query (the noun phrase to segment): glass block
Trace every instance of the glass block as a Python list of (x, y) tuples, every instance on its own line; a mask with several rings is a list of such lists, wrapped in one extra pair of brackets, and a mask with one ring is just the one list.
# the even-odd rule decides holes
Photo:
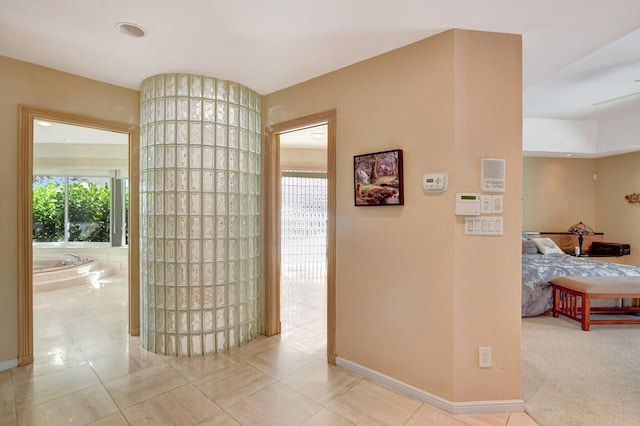
[(169, 168), (171, 167), (175, 167), (176, 163), (176, 147), (174, 146), (166, 146), (165, 149), (165, 166)]
[(215, 121), (215, 102), (210, 100), (204, 100), (202, 103), (203, 114), (202, 115), (202, 120), (206, 122), (211, 122)]
[(219, 261), (223, 261), (227, 259), (227, 241), (229, 240), (223, 239), (217, 239), (216, 242), (216, 260)]
[(165, 334), (163, 333), (154, 333), (150, 334), (150, 340), (154, 342), (155, 342), (155, 346), (153, 349), (149, 348), (150, 351), (153, 351), (157, 353), (164, 354), (166, 353), (165, 340)]
[(204, 217), (202, 220), (202, 237), (205, 238), (210, 238), (214, 237), (214, 219), (211, 217)]
[(190, 278), (190, 285), (201, 285), (201, 264), (199, 263), (192, 263), (190, 266), (191, 273)]
[(211, 354), (215, 353), (215, 341), (214, 334), (212, 333), (205, 333), (203, 337), (204, 343), (204, 354)]
[(225, 331), (220, 331), (216, 333), (216, 351), (218, 352), (222, 352), (227, 350), (227, 343), (225, 333)]
[(246, 215), (249, 213), (248, 200), (248, 196), (242, 195), (240, 195), (239, 198), (240, 203), (239, 204), (239, 214), (242, 215)]
[(205, 240), (203, 240), (203, 247), (202, 260), (205, 262), (212, 262), (214, 259), (214, 247), (213, 240), (209, 239)]
[(225, 101), (228, 99), (228, 95), (227, 82), (223, 80), (217, 80), (216, 93), (216, 99)]
[(229, 261), (228, 264), (228, 276), (227, 280), (229, 283), (233, 283), (237, 281), (238, 267), (238, 263), (235, 261)]
[(164, 99), (157, 99), (155, 102), (155, 120), (157, 121), (161, 121), (165, 119), (164, 112)]
[(229, 194), (228, 199), (228, 214), (231, 215), (237, 215), (239, 211), (238, 202), (238, 196), (235, 194)]
[(190, 351), (189, 350), (189, 336), (180, 334), (178, 336), (178, 355), (181, 356), (189, 356)]
[(176, 234), (177, 238), (187, 238), (189, 234), (188, 231), (188, 219), (190, 219), (186, 216), (179, 216), (178, 219), (177, 228), (177, 232)]
[(191, 146), (189, 149), (189, 167), (193, 169), (198, 169), (201, 167), (202, 163), (202, 152), (200, 147), (198, 146)]
[(203, 290), (203, 296), (202, 305), (204, 309), (213, 308), (214, 306), (214, 293), (215, 291), (213, 286), (204, 286), (202, 292)]
[(185, 263), (180, 263), (176, 264), (176, 281), (178, 286), (186, 286), (188, 283), (188, 274), (189, 276), (188, 265)]
[[(176, 288), (174, 287), (167, 286), (165, 289), (166, 303), (166, 308), (169, 309), (175, 309), (176, 307)], [(174, 317), (174, 324), (175, 322), (175, 315)]]
[(226, 263), (224, 262), (216, 262), (216, 269), (215, 274), (216, 284), (225, 284), (227, 281), (227, 274)]
[(206, 193), (202, 195), (202, 197), (204, 205), (202, 210), (202, 214), (209, 215), (215, 214), (214, 213), (214, 195), (211, 193)]
[(186, 192), (178, 192), (177, 207), (177, 213), (180, 215), (185, 215), (189, 212), (188, 208), (189, 200), (188, 202), (189, 194)]
[(165, 331), (165, 313), (164, 309), (157, 309), (156, 311), (155, 330), (158, 331)]
[(244, 323), (247, 319), (247, 317), (246, 304), (242, 303), (238, 305), (238, 320), (240, 323)]
[(238, 331), (237, 327), (233, 327), (235, 328), (229, 328), (228, 331), (228, 345), (229, 349), (238, 347), (238, 342), (237, 337)]
[(209, 146), (214, 145), (215, 139), (214, 125), (209, 123), (204, 123), (202, 127), (202, 143), (203, 145), (207, 145)]
[[(229, 305), (236, 304), (237, 302), (237, 288), (236, 284), (228, 284), (227, 287), (227, 291), (228, 303)], [(236, 323), (231, 323), (234, 324)]]
[(240, 97), (239, 101), (240, 105), (245, 106), (245, 107), (249, 105), (249, 92), (247, 88), (241, 85), (240, 90)]
[(243, 345), (249, 342), (250, 337), (249, 332), (249, 328), (248, 324), (241, 324), (240, 327), (240, 345)]
[(189, 122), (184, 121), (180, 121), (177, 123), (176, 136), (176, 143), (179, 144), (187, 144), (189, 141)]
[(221, 308), (216, 310), (216, 329), (219, 330), (224, 329), (226, 326), (226, 312), (224, 308)]
[(216, 171), (216, 192), (227, 192), (228, 188), (227, 183), (227, 172), (223, 171)]
[(239, 100), (239, 88), (237, 84), (233, 83), (229, 83), (228, 92), (228, 102), (237, 104)]
[(179, 96), (188, 96), (189, 94), (189, 81), (188, 83), (189, 76), (185, 74), (178, 74), (176, 78), (176, 94)]
[(176, 152), (176, 167), (185, 169), (189, 167), (188, 156), (188, 147), (186, 146), (178, 146)]
[(176, 260), (179, 262), (187, 262), (188, 260), (188, 256), (187, 247), (188, 241), (186, 240), (177, 240), (176, 243), (177, 254), (176, 255)]
[(202, 338), (202, 336), (198, 334), (199, 335), (190, 335), (191, 341), (189, 355), (192, 356), (199, 356), (203, 355)]
[(167, 74), (165, 77), (165, 84), (166, 90), (165, 94), (168, 96), (175, 96), (175, 95), (177, 91), (176, 74)]
[(225, 148), (217, 148), (216, 151), (216, 156), (215, 165), (216, 169), (221, 170), (226, 170), (227, 168), (227, 149)]
[(201, 332), (202, 330), (202, 312), (198, 311), (194, 311), (190, 312), (190, 331), (193, 332)]
[[(234, 127), (229, 127), (228, 130), (228, 146), (231, 148), (238, 148), (239, 144), (239, 135), (238, 128)], [(239, 146), (243, 149), (247, 149), (246, 148), (242, 148), (242, 146)]]
[(202, 95), (204, 98), (211, 99), (215, 98), (216, 92), (216, 79), (214, 78), (205, 77), (203, 81), (203, 93)]
[[(202, 168), (205, 169), (213, 169), (214, 167), (214, 152), (213, 148), (210, 148), (206, 147), (202, 149)], [(191, 166), (194, 167), (199, 167), (199, 165), (197, 166)]]
[(248, 128), (248, 110), (245, 108), (241, 107), (240, 109), (239, 107), (239, 126), (242, 128)]
[[(155, 144), (158, 145), (162, 145), (165, 143), (165, 139), (164, 130), (165, 129), (164, 122), (160, 122), (156, 124), (155, 129)], [(157, 161), (154, 166), (159, 167), (159, 163)], [(160, 147), (157, 150), (162, 151)]]
[(189, 95), (192, 97), (201, 97), (203, 96), (202, 89), (202, 76), (196, 75), (191, 75), (190, 78), (190, 90)]
[(216, 105), (216, 122), (223, 124), (227, 124), (227, 104), (223, 102), (217, 102)]
[(222, 307), (226, 305), (226, 287), (223, 285), (218, 285), (220, 286), (216, 286), (216, 306), (218, 307)]
[(166, 337), (166, 349), (165, 354), (168, 355), (173, 356), (177, 355), (177, 336), (174, 334), (167, 334)]
[[(166, 216), (165, 219), (165, 234), (167, 238), (174, 238), (175, 236), (175, 230), (176, 226), (175, 221), (176, 220), (175, 216)], [(172, 194), (167, 194), (170, 195), (174, 195)]]
[(214, 172), (210, 170), (204, 170), (202, 176), (203, 174), (203, 178), (202, 187), (203, 192), (213, 192), (214, 188)]
[[(162, 238), (164, 235), (164, 223), (163, 216), (157, 215), (159, 216), (155, 216), (155, 226), (154, 224), (155, 232), (155, 237), (158, 238)], [(162, 206), (162, 204), (158, 203), (159, 206)], [(156, 210), (158, 209), (157, 207)]]
[(245, 149), (247, 150), (251, 153), (255, 153), (256, 147), (256, 143), (257, 139), (255, 136), (257, 135), (253, 132), (249, 132), (248, 142), (248, 146), (242, 147), (242, 144), (240, 148)]
[[(170, 285), (175, 286), (176, 284), (176, 269), (175, 264), (171, 263), (167, 263), (165, 269), (165, 276), (166, 284), (168, 287)], [(174, 301), (175, 299), (175, 293), (174, 295)]]
[[(201, 194), (199, 193), (191, 193), (190, 196), (190, 206), (189, 213), (192, 215), (198, 215), (202, 214), (201, 198)], [(208, 194), (206, 195), (210, 195), (212, 194)]]
[(193, 262), (200, 262), (201, 258), (201, 251), (200, 240), (193, 240), (189, 242), (190, 246), (190, 261)]
[[(228, 192), (232, 193), (236, 193), (238, 190), (238, 173), (230, 171), (228, 173)], [(231, 160), (231, 152), (230, 155), (229, 159)], [(230, 170), (232, 170), (231, 167)]]
[(169, 120), (175, 120), (177, 117), (176, 113), (177, 109), (176, 104), (176, 98), (174, 97), (169, 97), (165, 99), (165, 111), (166, 119)]
[(231, 126), (238, 126), (239, 124), (239, 114), (238, 109), (240, 108), (236, 105), (229, 104), (228, 109), (228, 125)]
[(215, 234), (216, 238), (226, 238), (227, 236), (227, 218), (218, 216), (215, 218), (216, 222), (216, 232)]
[(202, 312), (202, 330), (205, 331), (212, 331), (214, 330), (214, 326), (213, 311), (211, 310), (207, 310)]
[(202, 127), (201, 123), (197, 122), (199, 123), (190, 123), (189, 143), (192, 145), (201, 145), (202, 143)]
[[(178, 309), (189, 309), (189, 287), (178, 287), (178, 299), (177, 301), (178, 305)], [(181, 319), (178, 315), (178, 331), (182, 330), (186, 330), (186, 321), (185, 324), (185, 328), (183, 329), (180, 328), (180, 323)]]
[(242, 147), (247, 147), (249, 142), (249, 132), (245, 129), (241, 129), (239, 130), (240, 140), (240, 148), (243, 149), (247, 149)]
[(217, 215), (221, 215), (223, 216), (227, 214), (227, 198), (226, 194), (216, 194), (216, 213)]
[(175, 261), (175, 241), (171, 240), (167, 240), (165, 243), (165, 257), (166, 261)]
[(228, 242), (228, 247), (227, 251), (228, 255), (227, 256), (229, 260), (232, 260), (237, 259), (238, 255), (237, 250), (237, 240), (233, 239), (229, 239)]
[(203, 284), (205, 285), (209, 285), (214, 283), (214, 278), (213, 265), (210, 261), (209, 263), (205, 263), (203, 266)]
[(155, 95), (154, 92), (150, 91), (150, 95), (153, 96), (157, 97), (161, 97), (165, 95), (165, 77), (164, 75), (160, 75), (155, 77), (154, 81), (152, 83), (155, 87)]
[(201, 238), (201, 236), (200, 217), (195, 216), (191, 216), (189, 219), (190, 223), (190, 228), (189, 226), (190, 233), (189, 235), (191, 239), (197, 239)]
[(176, 99), (176, 119), (179, 120), (188, 120), (189, 118), (189, 98), (180, 97)]
[[(239, 283), (239, 290), (240, 288), (239, 295), (239, 301), (242, 303), (247, 301), (248, 291), (248, 283), (245, 281), (243, 281)], [(243, 317), (241, 312), (240, 319), (241, 323), (242, 322), (246, 320), (246, 317)]]
[(176, 311), (167, 311), (167, 321), (166, 325), (167, 329), (167, 333), (175, 333), (176, 331)]
[(244, 151), (239, 151), (238, 156), (239, 154), (238, 169), (242, 172), (247, 172), (248, 170), (248, 154)]
[(215, 141), (217, 146), (227, 146), (227, 126), (222, 124), (217, 124), (216, 127)]
[[(154, 257), (154, 259), (158, 262), (163, 262), (164, 260), (164, 243), (163, 245), (164, 240), (159, 238), (160, 239), (155, 240)], [(159, 276), (157, 272), (156, 273), (156, 282), (158, 283), (162, 283), (162, 281)], [(163, 217), (158, 217), (159, 221), (157, 221), (161, 224), (163, 223), (162, 218)], [(157, 234), (157, 229), (156, 232)]]
[(189, 190), (192, 192), (197, 192), (201, 191), (201, 169), (193, 170), (194, 169), (190, 170), (190, 181)]

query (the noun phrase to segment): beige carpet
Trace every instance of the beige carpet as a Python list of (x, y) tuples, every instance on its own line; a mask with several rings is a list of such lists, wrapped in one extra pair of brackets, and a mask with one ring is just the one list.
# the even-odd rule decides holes
[(522, 398), (525, 402), (527, 413), (541, 426), (591, 425), (595, 426), (612, 425), (640, 425), (640, 325), (592, 325), (590, 332), (582, 331), (579, 323), (563, 318), (554, 318), (549, 315), (522, 319)]

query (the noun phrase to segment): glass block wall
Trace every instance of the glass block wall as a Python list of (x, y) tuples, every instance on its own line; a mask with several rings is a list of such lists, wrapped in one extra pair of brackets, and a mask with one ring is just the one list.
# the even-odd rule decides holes
[(160, 355), (195, 356), (225, 351), (253, 340), (259, 333), (261, 122), (261, 98), (254, 91), (235, 83), (199, 75), (165, 74), (146, 79), (141, 86), (140, 164), (141, 338), (143, 347)]

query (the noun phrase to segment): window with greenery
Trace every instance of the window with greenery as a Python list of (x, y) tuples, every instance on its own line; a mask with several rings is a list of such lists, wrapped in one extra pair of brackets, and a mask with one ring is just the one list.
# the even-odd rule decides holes
[(110, 242), (111, 197), (110, 178), (51, 176), (34, 176), (33, 183), (33, 240), (37, 242)]

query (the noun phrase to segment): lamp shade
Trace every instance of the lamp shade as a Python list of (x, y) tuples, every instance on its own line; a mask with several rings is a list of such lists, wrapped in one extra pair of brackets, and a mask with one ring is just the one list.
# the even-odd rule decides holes
[(568, 229), (568, 232), (573, 234), (584, 235), (590, 235), (594, 234), (594, 231), (587, 225), (580, 221), (580, 222), (573, 225)]

